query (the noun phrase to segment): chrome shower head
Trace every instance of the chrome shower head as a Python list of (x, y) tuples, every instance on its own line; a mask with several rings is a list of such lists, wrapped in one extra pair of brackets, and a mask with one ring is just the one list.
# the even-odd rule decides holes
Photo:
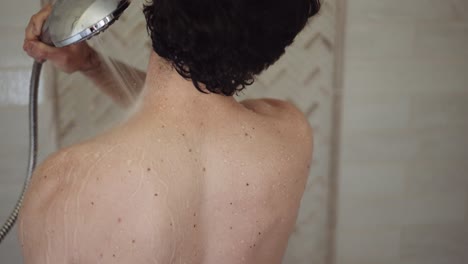
[(124, 11), (130, 4), (129, 0), (57, 0), (53, 7), (52, 13), (45, 23), (42, 32), (41, 39), (44, 43), (58, 47), (62, 47), (77, 43), (88, 39), (100, 33), (109, 27), (112, 23), (116, 21)]

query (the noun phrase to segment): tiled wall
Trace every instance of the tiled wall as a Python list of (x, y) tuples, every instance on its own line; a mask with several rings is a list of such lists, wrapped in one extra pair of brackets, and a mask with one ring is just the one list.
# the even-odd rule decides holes
[(347, 29), (345, 56), (345, 64), (338, 203), (338, 219), (335, 264), (468, 264), (468, 1), (464, 0), (348, 0)]
[[(39, 1), (35, 0), (2, 1), (0, 12), (0, 135), (0, 225), (2, 225), (12, 210), (18, 198), (27, 171), (28, 143), (28, 124), (27, 116), (28, 88), (32, 62), (22, 51), (22, 47), (24, 36), (24, 29), (28, 22), (31, 15), (39, 9)], [(49, 95), (52, 90), (50, 78), (44, 78), (42, 80), (39, 110), (40, 114), (40, 124), (39, 128), (40, 138), (40, 159), (44, 158), (47, 154), (55, 149), (55, 126), (52, 121), (52, 103)], [(0, 246), (0, 263), (11, 264), (17, 264), (22, 263), (15, 230), (14, 230)], [(44, 76), (50, 77), (50, 72)]]

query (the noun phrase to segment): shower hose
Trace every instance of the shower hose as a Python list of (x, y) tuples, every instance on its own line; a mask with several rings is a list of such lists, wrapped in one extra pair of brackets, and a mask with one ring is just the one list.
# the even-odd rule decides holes
[(29, 105), (29, 154), (28, 169), (26, 178), (22, 189), (21, 194), (12, 212), (0, 230), (0, 244), (2, 242), (13, 227), (18, 217), (19, 211), (22, 205), (25, 193), (28, 187), (34, 170), (36, 165), (37, 155), (37, 136), (38, 124), (37, 120), (38, 94), (38, 88), (42, 66), (42, 63), (34, 62), (32, 69), (30, 84)]

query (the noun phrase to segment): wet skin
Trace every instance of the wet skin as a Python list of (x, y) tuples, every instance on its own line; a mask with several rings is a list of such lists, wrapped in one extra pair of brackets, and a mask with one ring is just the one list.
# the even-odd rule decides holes
[(26, 264), (151, 263), (178, 263), (229, 264), (240, 263), (263, 264), (280, 263), (295, 222), (302, 195), (305, 187), (312, 157), (312, 132), (303, 114), (289, 103), (276, 100), (252, 100), (239, 103), (229, 97), (201, 94), (188, 82), (169, 69), (153, 53), (148, 70), (148, 77), (139, 106), (129, 119), (120, 125), (95, 138), (62, 150), (50, 157), (36, 170), (20, 216), (19, 235)]

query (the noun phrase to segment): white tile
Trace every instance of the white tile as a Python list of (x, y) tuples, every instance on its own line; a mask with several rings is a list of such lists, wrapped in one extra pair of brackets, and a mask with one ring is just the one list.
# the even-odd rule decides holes
[(437, 193), (425, 195), (408, 193), (403, 204), (403, 211), (401, 215), (402, 220), (406, 225), (427, 224), (448, 224), (452, 223), (463, 222), (465, 218), (467, 207), (466, 205), (468, 192), (466, 192), (435, 194)]
[(408, 175), (405, 188), (406, 192), (424, 195), (449, 193), (453, 192), (458, 193), (468, 192), (468, 163), (463, 160), (454, 161), (446, 160), (434, 160), (430, 161), (410, 162), (407, 168), (407, 175)]
[[(16, 166), (16, 164), (22, 164), (19, 166), (24, 167), (26, 163), (25, 159), (26, 159), (28, 152), (29, 137), (28, 118), (28, 106), (15, 106), (0, 106), (0, 118), (2, 125), (0, 131), (0, 153), (4, 158), (0, 163), (4, 162), (7, 163), (7, 167)], [(48, 102), (43, 104), (39, 105), (38, 110), (39, 122), (38, 131), (39, 159), (41, 159), (56, 149), (55, 126), (53, 120), (52, 112), (51, 108), (54, 107)]]
[(40, 10), (40, 1), (30, 0), (17, 0), (13, 1), (2, 1), (2, 7), (0, 10), (0, 25), (5, 25), (17, 27), (21, 27), (25, 28), (29, 21), (32, 15)]
[[(326, 239), (324, 232), (319, 233), (315, 232), (310, 233), (308, 232), (301, 232), (299, 228), (299, 233), (293, 233), (290, 238), (287, 250), (282, 263), (288, 264), (289, 263), (299, 264), (320, 263), (324, 263), (325, 256), (326, 252), (326, 244), (322, 242), (327, 240)], [(318, 225), (316, 224), (309, 224), (309, 226)], [(312, 237), (317, 239), (309, 239)]]
[[(461, 229), (468, 230), (468, 178), (466, 164), (468, 160), (468, 129), (466, 124), (468, 113), (466, 93), (468, 88), (468, 44), (467, 17), (468, 2), (464, 0), (442, 1), (437, 0), (389, 1), (349, 0), (344, 79), (344, 94), (339, 187), (337, 263), (350, 264), (384, 263), (413, 264), (468, 264), (466, 240), (466, 234)], [(393, 246), (381, 247), (382, 251), (370, 249), (375, 245), (382, 245), (381, 237), (369, 237), (369, 230), (388, 231), (392, 229), (396, 232), (403, 231), (401, 240), (395, 239), (396, 250)], [(362, 246), (361, 237), (368, 237), (367, 247)]]
[(404, 131), (396, 131), (376, 132), (360, 133), (354, 134), (348, 132), (345, 126), (343, 132), (341, 152), (340, 158), (342, 162), (403, 162), (414, 159), (421, 153), (421, 145), (419, 141), (412, 138)]
[(395, 22), (391, 23), (373, 23), (366, 22), (362, 23), (352, 23), (347, 28), (347, 44), (345, 50), (346, 59), (364, 59), (369, 58), (373, 59), (400, 58), (405, 58), (414, 55), (415, 30), (412, 25), (404, 24)]
[(415, 29), (415, 56), (428, 59), (454, 59), (461, 58), (468, 59), (468, 49), (466, 48), (468, 45), (468, 24), (455, 22), (451, 23), (439, 23), (428, 25), (417, 25)]
[(411, 225), (402, 227), (400, 252), (402, 260), (403, 260), (407, 263), (411, 261), (411, 263), (463, 263), (462, 260), (468, 258), (468, 225), (463, 223), (457, 223), (459, 224), (435, 225)]
[(0, 34), (3, 36), (0, 39), (0, 45), (3, 49), (0, 49), (0, 67), (23, 67), (32, 65), (33, 60), (28, 58), (28, 56), (24, 53), (22, 49), (24, 37), (24, 31), (30, 19), (30, 17), (40, 9), (40, 1), (26, 0), (20, 0), (16, 1), (3, 1), (0, 11)]
[(468, 12), (468, 2), (465, 0), (453, 0), (454, 7), (456, 15), (456, 17), (455, 17), (457, 21), (461, 21), (467, 24), (468, 24), (468, 16), (466, 15)]
[(410, 97), (390, 92), (382, 94), (376, 93), (362, 93), (361, 96), (345, 96), (343, 102), (343, 108), (346, 109), (343, 113), (343, 126), (347, 133), (373, 132), (378, 131), (382, 131), (390, 129), (402, 129), (407, 128), (410, 123), (411, 103)]
[(468, 161), (468, 126), (453, 126), (447, 127), (441, 126), (443, 127), (433, 127), (421, 129), (417, 129), (408, 134), (408, 138), (419, 145), (419, 151), (414, 160), (436, 160), (459, 161)]
[(446, 92), (442, 91), (431, 93), (422, 93), (411, 97), (411, 122), (412, 126), (420, 128), (430, 128), (436, 126), (441, 126), (446, 127), (447, 131), (456, 129), (458, 128), (452, 126), (460, 125), (464, 125), (468, 126), (468, 85), (467, 90), (463, 92)]
[(340, 197), (343, 199), (352, 199), (356, 197), (369, 198), (379, 197), (398, 196), (403, 194), (405, 190), (406, 176), (407, 171), (406, 167), (406, 163), (402, 162), (344, 162), (340, 164), (341, 175), (340, 173), (339, 183)]
[(361, 228), (359, 229), (348, 229), (339, 232), (337, 238), (337, 264), (363, 263), (367, 264), (374, 263), (399, 263), (400, 239), (400, 231), (396, 228), (381, 228), (377, 229), (371, 228)]
[(0, 119), (2, 120), (1, 125), (0, 133), (0, 137), (9, 140), (2, 140), (1, 144), (2, 143), (7, 144), (17, 143), (22, 144), (24, 143), (24, 137), (28, 135), (28, 130), (27, 132), (28, 125), (27, 121), (28, 115), (28, 106), (22, 106), (14, 105), (8, 106), (0, 105)]
[(420, 59), (400, 59), (386, 58), (388, 59), (363, 60), (349, 59), (345, 61), (344, 82), (344, 86), (345, 94), (360, 92), (357, 96), (361, 96), (366, 93), (383, 93), (385, 94), (392, 93), (404, 95), (410, 95), (416, 92), (422, 93), (447, 91), (448, 92), (464, 92), (468, 87), (468, 60), (461, 58), (458, 60), (439, 60), (435, 61)]
[(15, 206), (18, 199), (19, 199), (21, 190), (22, 190), (22, 183), (14, 184), (6, 184), (2, 182), (1, 184), (0, 199), (0, 221), (3, 225), (4, 222), (11, 213)]
[(20, 27), (11, 27), (0, 23), (0, 34), (9, 37), (2, 37), (0, 40), (0, 46), (2, 47), (0, 50), (0, 68), (13, 69), (20, 67), (26, 67), (30, 69), (33, 63), (33, 59), (32, 59), (22, 50), (24, 39), (24, 28)]
[(371, 228), (375, 229), (393, 227), (399, 227), (402, 223), (402, 215), (405, 209), (402, 205), (405, 201), (402, 196), (377, 196), (349, 195), (347, 196), (340, 196), (338, 203), (338, 219), (339, 231), (357, 228), (365, 229), (366, 228)]
[(409, 1), (403, 0), (381, 1), (357, 0), (350, 0), (348, 4), (350, 21), (365, 21), (380, 20), (410, 22), (417, 21), (425, 22), (438, 21), (445, 21), (453, 19), (455, 13), (450, 4), (445, 1), (433, 0), (413, 0)]
[(29, 101), (29, 84), (31, 73), (31, 69), (24, 69), (20, 70), (0, 70), (0, 105), (26, 105)]
[(457, 255), (451, 255), (435, 256), (431, 254), (426, 254), (426, 252), (420, 252), (422, 253), (418, 255), (413, 257), (402, 258), (398, 263), (399, 264), (466, 264), (468, 259), (465, 257), (461, 257)]
[(2, 263), (9, 264), (18, 264), (23, 263), (22, 255), (21, 254), (20, 247), (19, 243), (17, 239), (17, 232), (15, 227), (2, 243), (0, 247), (0, 259)]

